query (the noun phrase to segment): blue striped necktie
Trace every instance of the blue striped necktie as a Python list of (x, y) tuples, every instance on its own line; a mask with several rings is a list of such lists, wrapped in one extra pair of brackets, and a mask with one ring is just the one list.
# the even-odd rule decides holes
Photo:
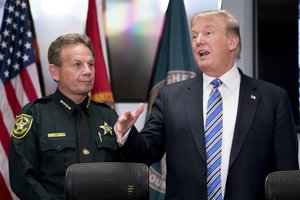
[(220, 200), (222, 199), (221, 188), (221, 158), (222, 136), (222, 127), (223, 109), (222, 98), (218, 88), (222, 83), (220, 79), (214, 79), (210, 84), (214, 86), (208, 100), (205, 127), (205, 138), (206, 148), (207, 170), (207, 186), (208, 200), (216, 200), (214, 199)]

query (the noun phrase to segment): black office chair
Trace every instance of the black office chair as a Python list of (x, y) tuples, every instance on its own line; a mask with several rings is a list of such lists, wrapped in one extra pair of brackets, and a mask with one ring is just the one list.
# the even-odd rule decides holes
[(300, 171), (296, 170), (289, 170), (285, 171), (279, 171), (273, 172), (268, 175), (265, 180), (265, 191), (266, 199), (269, 200), (299, 200), (300, 198)]
[(137, 163), (108, 162), (99, 162), (97, 163), (87, 163), (73, 164), (67, 169), (65, 179), (65, 188), (67, 200), (149, 200), (149, 187), (148, 168), (145, 164)]

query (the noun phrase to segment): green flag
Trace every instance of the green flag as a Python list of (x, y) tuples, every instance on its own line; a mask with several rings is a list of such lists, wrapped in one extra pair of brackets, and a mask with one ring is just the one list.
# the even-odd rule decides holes
[[(170, 0), (166, 13), (163, 33), (160, 39), (159, 46), (157, 50), (156, 58), (151, 81), (148, 106), (148, 113), (150, 112), (154, 100), (160, 88), (166, 85), (187, 79), (195, 76), (195, 64), (192, 50), (189, 30), (185, 8), (183, 0)], [(150, 199), (155, 200), (164, 199), (166, 172), (165, 162), (165, 155), (160, 163), (156, 163), (151, 166), (149, 172), (150, 194)]]

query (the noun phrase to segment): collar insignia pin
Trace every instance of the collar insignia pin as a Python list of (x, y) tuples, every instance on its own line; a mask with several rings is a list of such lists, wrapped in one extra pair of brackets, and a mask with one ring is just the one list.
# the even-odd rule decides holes
[(60, 102), (63, 106), (69, 110), (71, 110), (71, 107), (66, 103), (62, 100), (60, 100)]

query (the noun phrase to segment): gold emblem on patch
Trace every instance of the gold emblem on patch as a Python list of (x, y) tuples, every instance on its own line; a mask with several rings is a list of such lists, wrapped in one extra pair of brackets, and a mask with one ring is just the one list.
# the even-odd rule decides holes
[(104, 123), (101, 127), (100, 125), (99, 127), (104, 130), (104, 134), (105, 136), (108, 132), (111, 136), (112, 134), (112, 127), (110, 126), (105, 122)]
[(12, 136), (18, 139), (20, 139), (24, 137), (29, 131), (32, 125), (33, 119), (33, 117), (29, 115), (25, 114), (21, 114), (16, 117), (16, 120), (14, 128), (12, 134)]

